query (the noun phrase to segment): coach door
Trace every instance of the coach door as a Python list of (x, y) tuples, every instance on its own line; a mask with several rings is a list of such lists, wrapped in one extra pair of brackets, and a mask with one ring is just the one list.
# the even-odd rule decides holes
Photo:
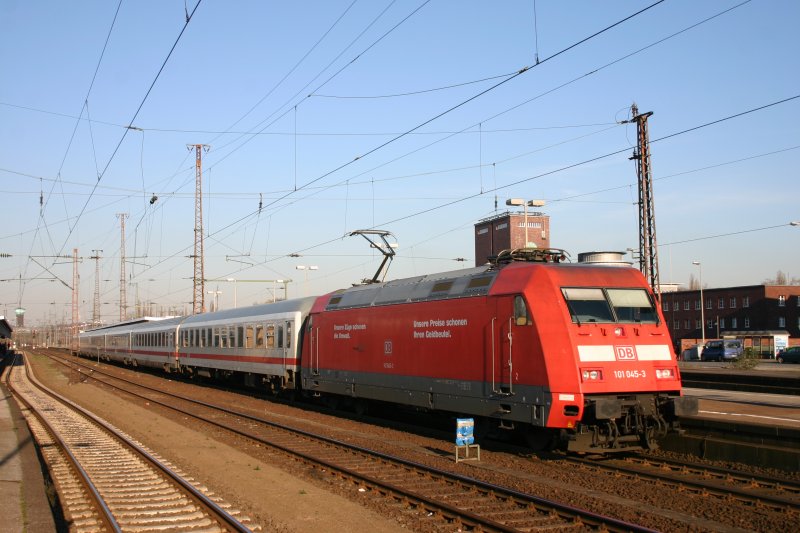
[(506, 395), (513, 395), (514, 358), (515, 354), (514, 349), (515, 320), (514, 313), (514, 297), (501, 297), (495, 299), (496, 305), (495, 313), (492, 319), (491, 330), (490, 375), (491, 387), (489, 391), (489, 396)]

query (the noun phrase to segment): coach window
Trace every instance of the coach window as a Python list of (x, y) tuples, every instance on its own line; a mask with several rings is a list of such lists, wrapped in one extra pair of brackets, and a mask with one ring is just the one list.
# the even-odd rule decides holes
[(267, 348), (274, 348), (275, 342), (275, 326), (272, 324), (268, 324), (266, 328), (266, 338)]
[(292, 326), (291, 322), (287, 322), (286, 325), (286, 348), (291, 348), (292, 340)]
[(283, 326), (279, 325), (278, 324), (277, 333), (277, 347), (279, 348), (283, 348)]
[(527, 306), (522, 296), (518, 295), (514, 299), (514, 317), (516, 325), (522, 326), (523, 325), (530, 325), (531, 323), (530, 316), (528, 311)]
[(244, 326), (238, 326), (237, 329), (237, 338), (238, 336), (237, 345), (235, 345), (239, 348), (243, 348), (244, 346)]
[(235, 326), (231, 326), (229, 329), (229, 342), (228, 347), (233, 348), (237, 347), (236, 334), (237, 330)]
[(252, 325), (247, 325), (246, 327), (245, 348), (249, 349), (253, 348), (254, 336), (254, 329)]
[(260, 324), (256, 326), (256, 348), (263, 348), (264, 344), (264, 329), (263, 325)]

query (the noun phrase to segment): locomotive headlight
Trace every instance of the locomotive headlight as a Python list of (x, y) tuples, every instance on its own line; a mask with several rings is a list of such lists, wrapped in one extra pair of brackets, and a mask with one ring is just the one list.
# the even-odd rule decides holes
[(675, 377), (675, 375), (672, 369), (656, 369), (655, 373), (657, 379), (671, 379)]
[(582, 372), (583, 381), (593, 381), (602, 380), (602, 371), (594, 369), (592, 370), (584, 369)]

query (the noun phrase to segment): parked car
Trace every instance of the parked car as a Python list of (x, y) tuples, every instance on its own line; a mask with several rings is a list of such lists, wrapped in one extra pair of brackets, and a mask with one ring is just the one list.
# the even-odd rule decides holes
[(737, 359), (742, 355), (743, 351), (742, 341), (737, 339), (725, 339), (721, 340), (716, 340), (708, 341), (703, 349), (701, 356), (701, 361), (732, 361)]
[(780, 351), (777, 355), (776, 359), (778, 363), (800, 363), (800, 346), (792, 346)]

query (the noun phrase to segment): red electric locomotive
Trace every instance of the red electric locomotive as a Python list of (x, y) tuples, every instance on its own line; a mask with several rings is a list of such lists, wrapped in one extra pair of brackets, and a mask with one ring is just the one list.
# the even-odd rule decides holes
[(558, 251), (523, 250), (503, 255), (493, 265), (360, 286), (319, 297), (306, 320), (301, 358), (302, 388), (307, 392), (383, 401), (476, 417), (478, 425), (522, 431), (534, 447), (555, 446), (577, 451), (610, 451), (654, 446), (654, 439), (676, 426), (676, 417), (697, 412), (696, 400), (681, 396), (680, 375), (665, 322), (642, 274), (633, 268), (560, 263)]

